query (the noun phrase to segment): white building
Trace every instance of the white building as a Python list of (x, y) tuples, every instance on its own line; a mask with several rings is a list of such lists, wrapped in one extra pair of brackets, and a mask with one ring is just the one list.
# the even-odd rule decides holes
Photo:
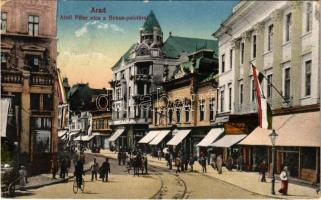
[[(271, 81), (280, 94), (265, 79), (263, 85), (264, 93), (272, 107), (273, 113), (273, 127), (279, 135), (277, 145), (280, 146), (277, 157), (277, 171), (279, 171), (282, 165), (290, 165), (291, 175), (304, 179), (311, 180), (310, 174), (316, 174), (319, 151), (316, 147), (320, 147), (320, 112), (320, 53), (319, 43), (320, 39), (320, 3), (316, 1), (242, 1), (234, 7), (231, 15), (223, 22), (221, 27), (213, 34), (219, 41), (219, 101), (218, 111), (221, 117), (218, 121), (229, 124), (233, 116), (238, 116), (237, 122), (244, 122), (246, 128), (241, 130), (251, 134), (240, 144), (244, 144), (243, 153), (245, 163), (249, 169), (254, 169), (263, 159), (270, 160), (270, 148), (263, 147), (271, 145), (267, 135), (268, 131), (257, 128), (252, 132), (257, 125), (255, 120), (257, 111), (255, 88), (253, 82), (251, 63)], [(313, 165), (301, 157), (309, 155)], [(304, 127), (297, 123), (298, 119), (304, 123), (309, 120)], [(258, 137), (265, 137), (260, 141)]]

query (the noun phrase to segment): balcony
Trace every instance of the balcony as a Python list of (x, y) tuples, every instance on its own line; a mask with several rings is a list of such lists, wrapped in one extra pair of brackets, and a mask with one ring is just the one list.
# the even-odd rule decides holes
[(244, 114), (253, 113), (257, 112), (257, 103), (255, 100), (255, 102), (248, 104), (235, 104), (234, 107), (234, 113), (237, 114)]
[(30, 81), (30, 85), (42, 85), (49, 86), (53, 85), (53, 81), (54, 82), (52, 75), (51, 77), (51, 74), (47, 73), (36, 72), (32, 72), (31, 74)]
[(132, 80), (135, 82), (140, 81), (146, 82), (150, 81), (152, 77), (151, 75), (142, 74), (138, 74), (136, 75), (131, 75), (130, 78)]
[(22, 76), (22, 72), (17, 71), (1, 70), (1, 83), (8, 83), (21, 84), (23, 79)]

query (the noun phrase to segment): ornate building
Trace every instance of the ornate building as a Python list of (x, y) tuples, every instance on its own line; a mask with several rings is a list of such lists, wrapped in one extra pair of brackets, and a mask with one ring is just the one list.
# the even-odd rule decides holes
[(7, 107), (8, 121), (5, 131), (5, 137), (16, 145), (19, 162), (27, 164), (31, 172), (41, 172), (49, 169), (49, 160), (57, 153), (57, 112), (58, 98), (56, 92), (57, 84), (56, 55), (57, 57), (56, 46), (57, 41), (56, 34), (56, 1), (37, 0), (35, 1), (23, 1), (13, 0), (6, 2), (2, 2), (1, 15), (1, 101), (5, 100), (9, 102)]
[(156, 94), (157, 88), (162, 88), (162, 83), (172, 77), (175, 70), (183, 63), (189, 61), (189, 55), (194, 52), (201, 49), (212, 49), (217, 47), (215, 41), (202, 39), (173, 36), (170, 34), (167, 40), (163, 43), (163, 33), (160, 25), (152, 10), (139, 32), (139, 42), (132, 45), (129, 49), (112, 68), (113, 74), (113, 79), (110, 83), (114, 90), (112, 122), (113, 129), (116, 129), (115, 133), (111, 136), (110, 141), (115, 142), (117, 146), (133, 147), (143, 136), (148, 130), (148, 126), (152, 121), (152, 97)]
[(251, 134), (240, 143), (243, 147), (243, 156), (246, 168), (256, 170), (259, 163), (265, 160), (271, 163), (271, 143), (268, 136), (271, 131), (257, 128), (257, 107), (256, 92), (252, 75), (251, 64), (255, 65), (259, 71), (263, 73), (266, 78), (262, 83), (263, 93), (272, 107), (273, 113), (273, 127), (279, 135), (276, 144), (278, 146), (276, 159), (277, 165), (276, 169), (278, 173), (284, 164), (289, 166), (291, 176), (314, 181), (319, 170), (320, 146), (320, 62), (320, 50), (319, 46), (320, 36), (319, 26), (320, 22), (320, 3), (316, 1), (248, 1), (238, 3), (234, 8), (232, 14), (223, 22), (221, 27), (213, 35), (219, 39), (219, 96), (220, 102), (218, 108), (220, 121), (225, 127), (225, 131), (234, 130), (243, 125), (244, 129), (239, 128), (239, 133)]

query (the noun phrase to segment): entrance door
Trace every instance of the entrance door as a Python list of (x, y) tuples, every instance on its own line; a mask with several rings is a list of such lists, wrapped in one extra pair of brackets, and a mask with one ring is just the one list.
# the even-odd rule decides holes
[(299, 157), (298, 153), (294, 152), (286, 152), (285, 151), (283, 159), (284, 158), (283, 162), (284, 166), (287, 166), (291, 177), (298, 177), (298, 164), (299, 160), (298, 155)]

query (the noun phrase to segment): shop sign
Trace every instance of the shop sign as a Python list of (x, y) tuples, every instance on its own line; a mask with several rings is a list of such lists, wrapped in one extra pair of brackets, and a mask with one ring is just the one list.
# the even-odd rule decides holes
[(247, 127), (245, 123), (233, 122), (228, 122), (224, 124), (224, 129), (227, 134), (248, 134)]

